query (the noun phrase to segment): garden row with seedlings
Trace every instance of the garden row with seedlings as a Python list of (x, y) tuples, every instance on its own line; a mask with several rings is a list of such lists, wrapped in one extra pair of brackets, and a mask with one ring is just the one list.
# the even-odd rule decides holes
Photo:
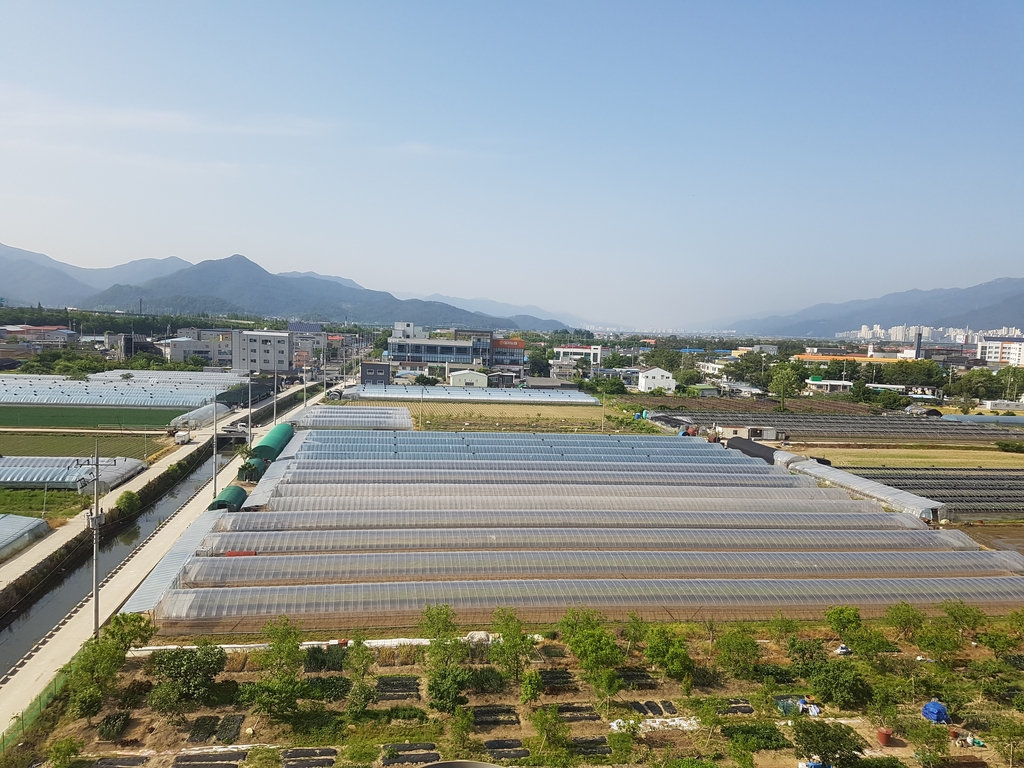
[[(794, 756), (842, 768), (937, 767), (960, 753), (1013, 766), (1024, 739), (1024, 619), (1024, 609), (997, 620), (962, 602), (944, 602), (931, 618), (905, 602), (890, 607), (879, 621), (862, 621), (858, 608), (840, 605), (827, 610), (821, 623), (796, 622), (779, 613), (768, 622), (650, 624), (637, 617), (614, 625), (592, 610), (570, 608), (556, 627), (532, 635), (511, 609), (496, 610), (489, 631), (463, 634), (449, 605), (426, 606), (419, 631), (430, 645), (369, 645), (363, 640), (303, 647), (303, 633), (284, 617), (266, 626), (264, 649), (229, 653), (208, 641), (127, 659), (130, 648), (151, 641), (154, 627), (143, 616), (119, 615), (69, 665), (63, 692), (22, 745), (4, 752), (1, 768), (23, 768), (47, 752), (56, 768), (65, 768), (85, 756), (140, 754), (155, 768), (163, 756), (202, 745), (236, 748), (219, 768), (243, 768), (416, 765), (441, 759), (470, 758), (521, 765), (644, 764), (668, 768), (749, 768), (793, 764)], [(945, 705), (953, 724), (936, 724), (922, 717), (922, 707), (934, 698)]]

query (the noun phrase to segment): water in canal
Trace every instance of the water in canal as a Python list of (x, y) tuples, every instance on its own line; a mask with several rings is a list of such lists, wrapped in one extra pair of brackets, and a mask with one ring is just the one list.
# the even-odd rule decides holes
[[(26, 600), (19, 606), (17, 614), (5, 618), (0, 626), (0, 675), (15, 664), (76, 605), (92, 591), (92, 556), (90, 547), (89, 556), (62, 576), (47, 582), (43, 592), (30, 605)], [(99, 565), (100, 582), (129, 555), (161, 523), (176, 511), (195, 490), (211, 478), (212, 459), (207, 459), (198, 469), (183, 480), (132, 523), (100, 542)], [(218, 456), (220, 466), (226, 464), (232, 457), (223, 453)]]

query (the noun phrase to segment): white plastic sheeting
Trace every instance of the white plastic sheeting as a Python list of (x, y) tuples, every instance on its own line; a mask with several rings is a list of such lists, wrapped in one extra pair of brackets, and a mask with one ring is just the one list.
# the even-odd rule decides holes
[(410, 400), (464, 402), (517, 403), (536, 404), (568, 404), (599, 405), (600, 401), (584, 392), (574, 391), (531, 389), (484, 388), (440, 386), (371, 385), (367, 384), (345, 389), (343, 397), (376, 400)]
[(413, 422), (408, 407), (377, 407), (311, 406), (300, 411), (286, 420), (298, 429), (355, 429), (378, 430), (413, 430)]
[(222, 403), (210, 403), (188, 412), (172, 420), (170, 426), (182, 429), (200, 429), (213, 424), (214, 420), (214, 408), (218, 419), (226, 418), (232, 411), (230, 407)]
[[(52, 457), (6, 456), (0, 458), (0, 487), (17, 488), (45, 488), (77, 491), (81, 493), (91, 492), (95, 471), (94, 459), (87, 457)], [(99, 457), (99, 477), (101, 494), (108, 492), (144, 470), (146, 465), (143, 461), (122, 457)]]
[(845, 489), (857, 495), (874, 500), (889, 508), (912, 514), (928, 520), (937, 521), (946, 517), (948, 509), (944, 503), (919, 496), (844, 471), (789, 452), (775, 451), (775, 462), (777, 466), (783, 466), (794, 472), (800, 473)]
[(238, 376), (214, 373), (162, 371), (123, 371), (119, 370), (90, 375), (85, 381), (74, 380), (61, 376), (42, 375), (0, 374), (0, 404), (95, 406), (122, 407), (195, 407), (210, 401), (214, 395), (246, 381)]
[(50, 531), (49, 527), (45, 521), (41, 519), (11, 514), (0, 514), (0, 562), (2, 562), (44, 536)]

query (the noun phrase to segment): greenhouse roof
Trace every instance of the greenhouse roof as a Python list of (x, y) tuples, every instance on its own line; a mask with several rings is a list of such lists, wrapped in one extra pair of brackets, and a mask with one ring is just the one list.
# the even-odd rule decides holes
[(449, 602), (466, 622), (487, 621), (496, 607), (516, 607), (528, 621), (554, 621), (571, 605), (584, 605), (621, 619), (632, 609), (648, 619), (705, 617), (768, 618), (781, 608), (792, 616), (817, 615), (828, 605), (853, 602), (871, 614), (902, 598), (927, 610), (943, 600), (961, 598), (995, 612), (1024, 602), (1024, 558), (1014, 553), (984, 551), (962, 531), (931, 529), (915, 515), (893, 513), (838, 488), (820, 488), (813, 479), (695, 438), (665, 436), (485, 433), (303, 429), (288, 441), (239, 512), (222, 516), (191, 544), (192, 555), (177, 565), (154, 615), (163, 632), (255, 631), (270, 617), (285, 613), (305, 627), (343, 630), (357, 626), (403, 626), (416, 624), (425, 603)]

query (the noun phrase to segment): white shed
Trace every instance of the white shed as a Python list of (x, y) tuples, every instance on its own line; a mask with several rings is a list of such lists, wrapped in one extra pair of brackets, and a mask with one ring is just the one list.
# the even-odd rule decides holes
[(473, 370), (462, 370), (450, 374), (449, 380), (450, 386), (469, 387), (475, 387), (486, 388), (488, 385), (488, 378), (486, 374)]

